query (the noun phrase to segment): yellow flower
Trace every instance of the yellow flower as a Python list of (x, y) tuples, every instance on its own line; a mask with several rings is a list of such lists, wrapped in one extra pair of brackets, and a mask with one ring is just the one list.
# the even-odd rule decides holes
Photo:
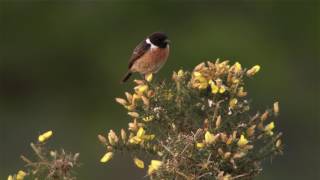
[(198, 88), (201, 90), (204, 89), (206, 89), (208, 86), (207, 80), (203, 77), (202, 78), (198, 78), (199, 82)]
[(211, 88), (211, 92), (214, 94), (218, 93), (219, 89), (219, 88), (211, 79), (209, 82)]
[(141, 160), (137, 158), (132, 159), (134, 160), (134, 164), (139, 168), (143, 169), (144, 167), (144, 162)]
[(194, 76), (193, 83), (192, 82), (193, 87), (200, 89), (200, 90), (205, 89), (208, 87), (208, 82), (206, 78), (199, 72), (194, 72), (193, 75)]
[(237, 103), (238, 103), (238, 100), (235, 98), (234, 98), (230, 100), (229, 105), (231, 109), (234, 109), (235, 108)]
[(240, 80), (236, 78), (233, 78), (232, 81), (232, 83), (237, 84), (241, 81)]
[(160, 168), (162, 164), (162, 161), (156, 160), (151, 160), (151, 164), (149, 166), (148, 171), (148, 175), (150, 175)]
[(269, 123), (269, 124), (265, 126), (264, 131), (268, 133), (266, 134), (272, 135), (273, 135), (273, 134), (272, 130), (276, 127), (275, 126), (274, 122), (273, 122)]
[(273, 130), (275, 126), (274, 122), (269, 123), (267, 126), (266, 124), (265, 131), (269, 131)]
[(48, 131), (42, 134), (38, 137), (38, 141), (40, 142), (44, 142), (50, 138), (53, 134), (54, 133), (50, 130), (51, 131)]
[(143, 138), (144, 134), (145, 136), (145, 131), (141, 126), (138, 131), (136, 136), (140, 138)]
[(139, 144), (142, 140), (142, 139), (136, 136), (133, 137), (129, 139), (129, 143), (134, 144)]
[(222, 81), (220, 81), (222, 80), (218, 81), (219, 80), (218, 78), (217, 83), (213, 82), (215, 81), (210, 80), (209, 83), (211, 88), (211, 92), (214, 94), (217, 94), (218, 92), (222, 94), (226, 91), (226, 88), (223, 84), (222, 86)]
[(129, 139), (129, 143), (134, 144), (138, 144), (142, 142), (144, 141), (142, 140), (152, 140), (156, 137), (155, 136), (154, 134), (147, 135), (146, 136), (145, 131), (141, 126), (137, 132), (136, 136), (134, 136)]
[(139, 85), (134, 88), (138, 94), (142, 94), (148, 90), (148, 85)]
[(133, 104), (136, 100), (141, 98), (141, 96), (135, 93), (132, 95), (132, 102)]
[(200, 72), (196, 72), (196, 71), (192, 74), (196, 77), (202, 77), (202, 74)]
[(180, 69), (177, 74), (178, 78), (182, 78), (184, 75), (184, 71), (181, 69)]
[(19, 170), (16, 177), (16, 180), (23, 180), (26, 175), (27, 175), (26, 172), (25, 172), (21, 170)]
[(237, 94), (239, 97), (243, 97), (247, 95), (247, 92), (245, 92), (243, 87), (240, 87)]
[(238, 145), (238, 146), (242, 147), (246, 145), (247, 143), (248, 145), (248, 140), (243, 136), (245, 135), (241, 135), (241, 136), (237, 143)]
[(225, 86), (222, 85), (219, 90), (219, 93), (223, 94), (226, 90)]
[(260, 68), (260, 66), (258, 65), (253, 66), (252, 68), (248, 70), (246, 74), (248, 75), (246, 76), (252, 76), (259, 72)]
[(145, 77), (145, 79), (149, 82), (151, 82), (153, 78), (153, 74), (151, 72), (149, 75), (148, 73)]
[(152, 121), (154, 118), (154, 116), (152, 115), (146, 117), (145, 118), (144, 116), (143, 121), (148, 122)]
[(199, 149), (200, 149), (204, 148), (205, 144), (203, 143), (196, 143), (196, 147)]
[(113, 155), (113, 152), (107, 152), (100, 160), (101, 163), (105, 163), (112, 159)]
[(7, 179), (8, 180), (13, 180), (13, 176), (11, 175), (9, 175)]
[(238, 62), (237, 62), (232, 66), (234, 66), (234, 70), (236, 73), (241, 71), (242, 69), (242, 67), (240, 63)]
[(149, 135), (144, 135), (143, 139), (148, 140), (153, 140), (155, 137), (155, 135), (153, 134)]
[(229, 136), (229, 137), (226, 142), (227, 145), (230, 145), (233, 141), (233, 136)]
[(208, 131), (205, 133), (205, 143), (207, 144), (211, 144), (215, 142), (215, 135), (211, 133)]
[(221, 180), (232, 180), (232, 176), (229, 174), (225, 174), (227, 175), (223, 176)]

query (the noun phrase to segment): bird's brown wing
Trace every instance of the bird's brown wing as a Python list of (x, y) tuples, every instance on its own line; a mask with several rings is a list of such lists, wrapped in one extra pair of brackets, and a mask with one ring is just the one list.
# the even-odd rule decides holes
[(143, 56), (149, 49), (151, 45), (147, 43), (144, 41), (143, 41), (137, 45), (133, 52), (131, 57), (129, 61), (129, 66), (128, 68), (130, 69), (136, 60)]

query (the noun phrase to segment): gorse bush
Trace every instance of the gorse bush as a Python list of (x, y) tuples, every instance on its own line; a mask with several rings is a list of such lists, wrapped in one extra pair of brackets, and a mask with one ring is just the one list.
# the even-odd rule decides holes
[[(263, 160), (282, 153), (281, 133), (275, 132), (275, 120), (279, 113), (279, 103), (275, 102), (271, 108), (261, 112), (255, 112), (248, 101), (244, 79), (251, 78), (260, 70), (260, 66), (256, 65), (249, 69), (243, 69), (238, 62), (230, 66), (228, 61), (218, 61), (202, 63), (196, 66), (192, 72), (181, 70), (174, 72), (170, 80), (162, 81), (153, 81), (152, 74), (148, 75), (142, 80), (133, 80), (136, 84), (132, 93), (125, 92), (125, 98), (116, 98), (116, 101), (128, 110), (128, 114), (131, 118), (127, 129), (122, 129), (117, 133), (111, 129), (108, 134), (101, 134), (97, 137), (107, 150), (100, 161), (107, 164), (117, 152), (123, 152), (131, 155), (134, 163), (138, 168), (147, 169), (146, 173), (149, 178), (165, 180), (175, 179), (179, 180), (208, 179), (212, 180), (251, 179), (259, 174), (262, 170), (261, 164)], [(47, 145), (48, 139), (53, 135), (52, 130), (39, 135), (37, 143), (30, 143), (35, 156), (32, 160), (24, 156), (20, 157), (25, 161), (26, 167), (15, 174), (8, 176), (8, 180), (22, 180), (26, 177), (33, 179), (53, 179), (71, 180), (75, 179), (74, 170), (79, 164), (78, 160), (79, 154), (67, 153), (63, 150), (48, 150)], [(146, 168), (145, 161), (151, 161)]]
[(49, 150), (47, 147), (47, 142), (49, 138), (53, 135), (53, 131), (48, 131), (38, 136), (38, 142), (34, 143), (29, 143), (33, 151), (35, 156), (32, 160), (21, 154), (21, 158), (26, 164), (24, 170), (20, 170), (15, 174), (8, 176), (7, 180), (20, 180), (29, 179), (40, 180), (44, 179), (53, 180), (72, 180), (76, 179), (74, 172), (74, 168), (79, 167), (78, 157), (79, 159), (79, 153), (67, 153), (62, 149), (61, 151), (55, 150)]
[(116, 101), (128, 110), (128, 115), (133, 119), (128, 125), (127, 131), (123, 129), (117, 134), (113, 129), (106, 135), (98, 135), (99, 140), (106, 146), (107, 151), (101, 159), (102, 164), (108, 162), (116, 152), (126, 152), (132, 155), (133, 161), (138, 168), (145, 168), (145, 161), (151, 159), (147, 169), (147, 175), (152, 179), (221, 179), (225, 180), (234, 179), (251, 179), (259, 174), (262, 170), (261, 165), (262, 160), (272, 157), (282, 152), (281, 133), (274, 132), (275, 125), (274, 121), (279, 112), (279, 105), (276, 101), (272, 108), (266, 110), (261, 113), (253, 111), (248, 100), (244, 80), (252, 77), (260, 70), (260, 66), (256, 65), (249, 69), (243, 69), (238, 62), (230, 66), (228, 61), (218, 61), (202, 63), (196, 66), (192, 72), (181, 70), (174, 72), (171, 80), (156, 82), (152, 80), (152, 75), (147, 75), (144, 80), (135, 80), (136, 86), (132, 93), (125, 92), (126, 98), (116, 98)]

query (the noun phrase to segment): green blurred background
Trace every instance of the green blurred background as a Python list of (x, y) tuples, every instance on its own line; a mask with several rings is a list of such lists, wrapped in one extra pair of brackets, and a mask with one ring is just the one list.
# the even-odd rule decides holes
[(271, 107), (274, 101), (279, 100), (281, 107), (281, 116), (276, 122), (277, 128), (284, 132), (285, 154), (272, 160), (267, 160), (264, 164), (264, 171), (257, 179), (261, 180), (272, 179), (320, 179), (319, 106), (320, 97), (319, 74), (319, 3), (300, 1), (277, 1), (202, 1), (197, 3), (192, 1), (135, 1), (58, 1), (54, 2), (44, 1), (0, 1), (0, 18), (0, 118), (1, 124), (0, 179), (6, 178), (9, 173), (14, 173), (24, 165), (18, 156), (22, 153), (30, 155), (29, 142), (35, 140), (41, 132), (51, 129), (56, 133), (50, 143), (51, 147), (64, 148), (68, 151), (81, 153), (82, 167), (77, 171), (79, 179), (142, 179), (145, 172), (135, 168), (128, 156), (117, 155), (108, 165), (99, 164), (99, 160), (104, 151), (103, 147), (99, 144), (96, 137), (97, 133), (106, 133), (109, 128), (119, 129), (127, 126), (129, 119), (124, 109), (113, 101), (116, 96), (123, 96), (123, 92), (132, 89), (133, 83), (120, 85), (119, 81), (126, 71), (128, 59), (135, 45), (151, 32), (160, 30), (167, 32), (172, 42), (170, 58), (156, 78), (170, 78), (172, 71), (182, 67), (189, 70), (202, 61), (219, 58), (240, 61), (246, 68), (256, 64), (262, 65), (262, 71), (252, 80), (248, 81), (249, 94), (256, 109), (262, 111), (267, 107)]

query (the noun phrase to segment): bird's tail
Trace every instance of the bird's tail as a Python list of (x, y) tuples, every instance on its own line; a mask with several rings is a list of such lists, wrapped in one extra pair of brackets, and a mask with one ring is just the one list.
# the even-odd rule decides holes
[(132, 72), (128, 71), (125, 75), (121, 82), (121, 83), (125, 83), (130, 77), (132, 74)]

